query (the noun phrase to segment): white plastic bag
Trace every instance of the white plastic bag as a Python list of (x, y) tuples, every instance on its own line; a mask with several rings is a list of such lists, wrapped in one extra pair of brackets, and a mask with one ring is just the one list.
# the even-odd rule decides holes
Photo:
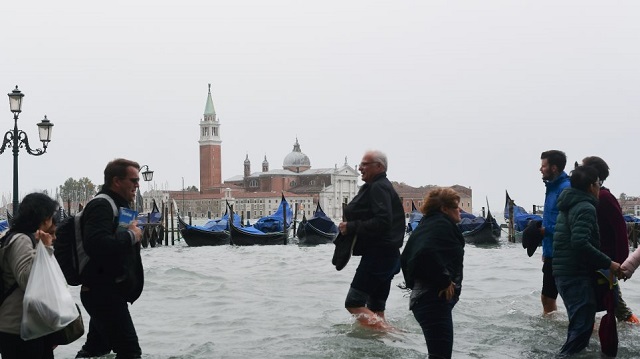
[(38, 242), (35, 256), (25, 292), (23, 303), (23, 312), (20, 335), (23, 340), (35, 339), (62, 329), (78, 317), (78, 311), (75, 303), (67, 286), (65, 278), (53, 253), (52, 248), (47, 248), (42, 242)]

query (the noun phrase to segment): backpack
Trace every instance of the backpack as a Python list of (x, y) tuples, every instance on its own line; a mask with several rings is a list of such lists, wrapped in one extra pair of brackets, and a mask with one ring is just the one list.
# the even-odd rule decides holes
[[(56, 229), (56, 239), (54, 242), (54, 254), (63, 273), (68, 284), (72, 286), (82, 285), (80, 274), (90, 259), (84, 250), (83, 245), (81, 222), (82, 210), (75, 215), (64, 220)], [(106, 194), (102, 193), (95, 196), (90, 202), (96, 199), (101, 198), (107, 200), (110, 204), (113, 210), (114, 217), (118, 217), (118, 209), (112, 198)]]
[[(5, 299), (11, 295), (14, 290), (18, 288), (18, 283), (14, 281), (14, 284), (8, 288), (5, 288), (4, 283), (2, 272), (2, 264), (4, 261), (5, 248), (9, 245), (15, 234), (18, 234), (18, 232), (14, 232), (8, 231), (4, 236), (0, 238), (0, 304), (1, 306)], [(35, 236), (29, 234), (28, 235), (32, 242), (33, 247), (35, 248), (36, 244)]]

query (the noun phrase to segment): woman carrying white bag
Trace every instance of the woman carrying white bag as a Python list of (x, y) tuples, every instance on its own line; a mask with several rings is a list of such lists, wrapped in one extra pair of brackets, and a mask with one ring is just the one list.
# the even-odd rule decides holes
[[(24, 198), (8, 232), (2, 240), (2, 249), (0, 249), (0, 271), (2, 277), (4, 292), (1, 298), (5, 298), (0, 307), (0, 352), (3, 359), (26, 358), (34, 359), (45, 358), (53, 358), (54, 341), (49, 334), (65, 326), (79, 315), (67, 287), (63, 287), (67, 293), (51, 290), (52, 283), (54, 288), (62, 289), (59, 284), (50, 282), (57, 282), (55, 270), (61, 271), (56, 263), (54, 267), (47, 261), (56, 259), (52, 256), (52, 243), (55, 238), (55, 225), (54, 214), (58, 207), (58, 203), (43, 193), (31, 193)], [(37, 301), (44, 302), (47, 307), (43, 310)], [(29, 299), (35, 295), (46, 297), (35, 300)], [(21, 329), (23, 335), (27, 340), (21, 339)], [(62, 298), (51, 298), (58, 295)]]

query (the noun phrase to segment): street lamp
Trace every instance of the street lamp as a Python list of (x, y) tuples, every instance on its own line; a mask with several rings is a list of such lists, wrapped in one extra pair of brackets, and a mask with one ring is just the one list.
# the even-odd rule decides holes
[[(152, 180), (154, 171), (151, 171), (148, 166), (149, 165), (143, 165), (140, 169), (144, 181), (148, 182)], [(142, 171), (145, 167), (146, 169), (146, 171)]]
[[(142, 175), (144, 182), (148, 182), (152, 180), (154, 171), (150, 170), (148, 165), (144, 165), (140, 167), (139, 171)], [(140, 193), (140, 189), (138, 187), (135, 200), (135, 206), (136, 210), (140, 210), (138, 208), (138, 198)], [(142, 170), (146, 168), (145, 172)], [(143, 205), (142, 203), (139, 205)]]
[(17, 123), (18, 117), (21, 112), (22, 101), (24, 94), (16, 87), (12, 92), (8, 94), (10, 105), (10, 110), (14, 115), (14, 129), (6, 132), (4, 136), (4, 140), (0, 149), (0, 155), (10, 144), (12, 149), (14, 158), (13, 163), (13, 215), (16, 216), (19, 204), (18, 199), (18, 157), (19, 149), (24, 147), (28, 153), (35, 156), (39, 156), (45, 153), (49, 142), (51, 141), (51, 135), (53, 124), (48, 120), (46, 114), (42, 121), (37, 124), (40, 140), (43, 144), (43, 148), (34, 150), (30, 147), (27, 134), (23, 131), (18, 129)]

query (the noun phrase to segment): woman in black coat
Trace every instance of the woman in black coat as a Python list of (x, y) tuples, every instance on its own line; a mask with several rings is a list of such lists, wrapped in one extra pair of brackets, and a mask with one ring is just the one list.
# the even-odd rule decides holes
[(430, 358), (451, 358), (453, 345), (453, 333), (452, 310), (459, 298), (463, 276), (464, 238), (456, 223), (460, 222), (459, 195), (451, 188), (439, 188), (429, 192), (421, 209), (424, 216), (408, 240), (401, 257), (402, 270), (407, 287), (411, 289), (410, 308), (423, 330)]

